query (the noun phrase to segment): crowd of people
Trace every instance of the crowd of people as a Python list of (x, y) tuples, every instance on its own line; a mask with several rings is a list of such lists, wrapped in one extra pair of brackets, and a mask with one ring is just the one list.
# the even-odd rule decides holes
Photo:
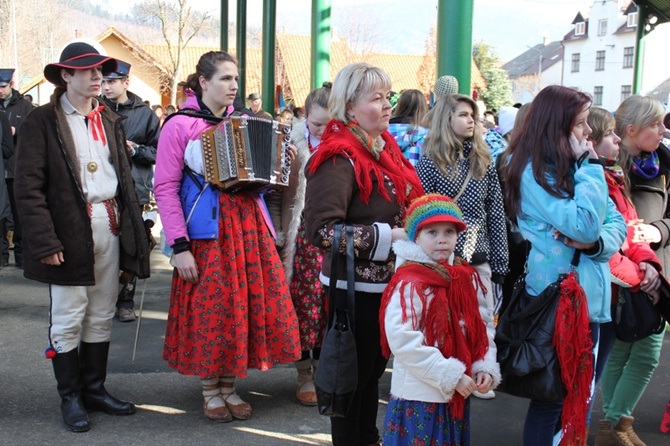
[[(530, 104), (489, 112), (470, 96), (459, 94), (457, 79), (447, 75), (436, 80), (434, 106), (419, 89), (404, 90), (392, 107), (392, 80), (384, 70), (362, 62), (347, 65), (329, 82), (309, 93), (302, 108), (282, 111), (273, 118), (290, 128), (290, 181), (286, 188), (234, 190), (206, 181), (201, 136), (229, 117), (250, 116), (271, 120), (258, 93), (249, 94), (245, 109), (238, 94), (239, 71), (235, 58), (221, 50), (203, 54), (185, 84), (185, 99), (178, 109), (162, 115), (129, 90), (131, 64), (102, 55), (87, 43), (77, 42), (66, 46), (58, 62), (45, 66), (45, 78), (57, 87), (50, 103), (36, 108), (11, 87), (13, 70), (0, 70), (0, 136), (6, 180), (0, 187), (1, 268), (8, 263), (7, 223), (12, 225), (14, 260), (28, 278), (49, 284), (50, 308), (47, 356), (52, 360), (65, 428), (78, 433), (91, 429), (87, 412), (97, 410), (116, 415), (133, 415), (136, 406), (111, 396), (104, 387), (112, 319), (135, 321), (134, 291), (138, 278), (149, 277), (149, 253), (156, 243), (150, 233), (157, 216), (150, 212), (154, 195), (174, 267), (163, 355), (169, 367), (200, 380), (204, 416), (214, 421), (247, 420), (254, 410), (235, 389), (251, 368), (266, 371), (279, 364), (293, 363), (297, 373), (295, 398), (311, 407), (319, 404), (315, 379), (329, 320), (327, 295), (344, 298), (353, 285), (357, 386), (345, 416), (330, 418), (333, 445), (470, 444), (470, 396), (491, 400), (502, 376), (496, 357), (496, 317), (508, 304), (511, 286), (524, 271), (526, 294), (536, 297), (562, 274), (575, 267), (587, 301), (567, 317), (587, 335), (593, 371), (591, 394), (580, 401), (530, 401), (523, 433), (524, 446), (556, 445), (566, 430), (563, 414), (583, 410), (586, 428), (598, 383), (602, 387), (604, 419), (598, 422), (596, 446), (645, 445), (633, 429), (633, 412), (659, 361), (663, 333), (627, 343), (616, 338), (611, 313), (621, 287), (642, 290), (658, 302), (670, 258), (670, 208), (670, 152), (663, 141), (670, 119), (662, 104), (651, 97), (631, 96), (613, 114), (592, 105), (589, 95), (562, 86), (545, 87)], [(346, 238), (335, 239), (336, 227), (353, 226), (353, 284), (348, 280), (345, 255), (335, 278), (330, 263), (336, 251), (346, 252)], [(383, 426), (377, 426), (379, 382), (393, 354), (391, 392)], [(670, 431), (670, 402), (660, 429)]]

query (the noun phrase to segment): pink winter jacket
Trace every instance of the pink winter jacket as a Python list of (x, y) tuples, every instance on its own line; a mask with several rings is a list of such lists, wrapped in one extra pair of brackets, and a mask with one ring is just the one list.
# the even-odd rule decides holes
[[(203, 119), (183, 115), (179, 115), (170, 119), (162, 128), (158, 143), (156, 165), (154, 181), (154, 192), (156, 200), (159, 205), (160, 218), (169, 244), (173, 245), (176, 238), (184, 237), (188, 240), (187, 228), (180, 200), (180, 190), (185, 163), (196, 173), (202, 174), (202, 153), (200, 135), (213, 126)], [(195, 93), (187, 92), (188, 97), (182, 108), (200, 109)]]
[[(197, 174), (203, 175), (203, 162), (201, 140), (201, 134), (214, 125), (204, 119), (185, 115), (178, 115), (169, 119), (162, 128), (158, 143), (155, 174), (154, 179), (154, 194), (159, 207), (159, 212), (168, 243), (171, 247), (177, 239), (183, 237), (190, 241), (180, 197), (184, 167), (186, 165)], [(267, 208), (261, 196), (253, 192), (245, 192), (254, 199), (263, 216), (264, 220), (271, 234), (275, 236), (274, 231)], [(181, 109), (190, 109), (201, 110), (196, 95), (191, 91), (186, 92), (188, 97)], [(232, 105), (227, 112), (231, 113), (233, 109)]]

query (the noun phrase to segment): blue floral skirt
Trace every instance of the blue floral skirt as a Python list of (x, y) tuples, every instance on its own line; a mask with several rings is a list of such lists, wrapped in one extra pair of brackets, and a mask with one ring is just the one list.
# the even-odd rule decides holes
[(470, 446), (469, 399), (465, 400), (465, 412), (462, 420), (454, 420), (447, 403), (432, 403), (399, 399), (391, 396), (387, 409), (384, 423), (383, 446)]

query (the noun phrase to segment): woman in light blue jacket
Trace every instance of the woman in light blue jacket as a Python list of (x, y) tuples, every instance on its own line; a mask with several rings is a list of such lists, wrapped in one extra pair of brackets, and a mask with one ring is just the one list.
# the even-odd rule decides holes
[[(576, 249), (582, 250), (578, 270), (579, 281), (587, 296), (592, 340), (597, 345), (599, 323), (610, 321), (610, 284), (608, 260), (620, 247), (626, 236), (626, 223), (609, 198), (603, 169), (592, 146), (586, 139), (592, 130), (586, 124), (591, 100), (584, 94), (562, 86), (550, 86), (541, 91), (532, 103), (524, 128), (515, 135), (511, 143), (511, 158), (506, 170), (507, 210), (510, 217), (517, 218), (521, 232), (532, 245), (527, 262), (526, 291), (532, 296), (538, 295), (561, 274), (569, 272), (571, 260)], [(524, 429), (524, 445), (542, 446), (556, 444), (561, 434), (561, 422), (562, 402), (544, 402), (531, 400)], [(583, 430), (586, 426), (575, 426)]]

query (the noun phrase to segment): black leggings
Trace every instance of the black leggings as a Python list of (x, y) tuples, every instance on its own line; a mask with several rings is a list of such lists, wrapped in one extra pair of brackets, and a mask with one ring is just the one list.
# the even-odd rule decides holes
[(312, 359), (318, 360), (320, 357), (321, 349), (320, 347), (316, 347), (311, 350), (303, 350), (302, 353), (300, 361), (301, 360), (307, 360), (311, 358)]
[[(358, 384), (349, 413), (346, 417), (338, 418), (331, 418), (331, 431), (333, 446), (358, 446), (375, 444), (380, 440), (379, 431), (376, 424), (379, 401), (378, 383), (385, 370), (388, 360), (382, 356), (380, 344), (379, 311), (381, 300), (381, 294), (356, 292), (355, 327), (358, 367)], [(337, 290), (337, 294), (341, 293), (346, 295), (346, 290)]]

